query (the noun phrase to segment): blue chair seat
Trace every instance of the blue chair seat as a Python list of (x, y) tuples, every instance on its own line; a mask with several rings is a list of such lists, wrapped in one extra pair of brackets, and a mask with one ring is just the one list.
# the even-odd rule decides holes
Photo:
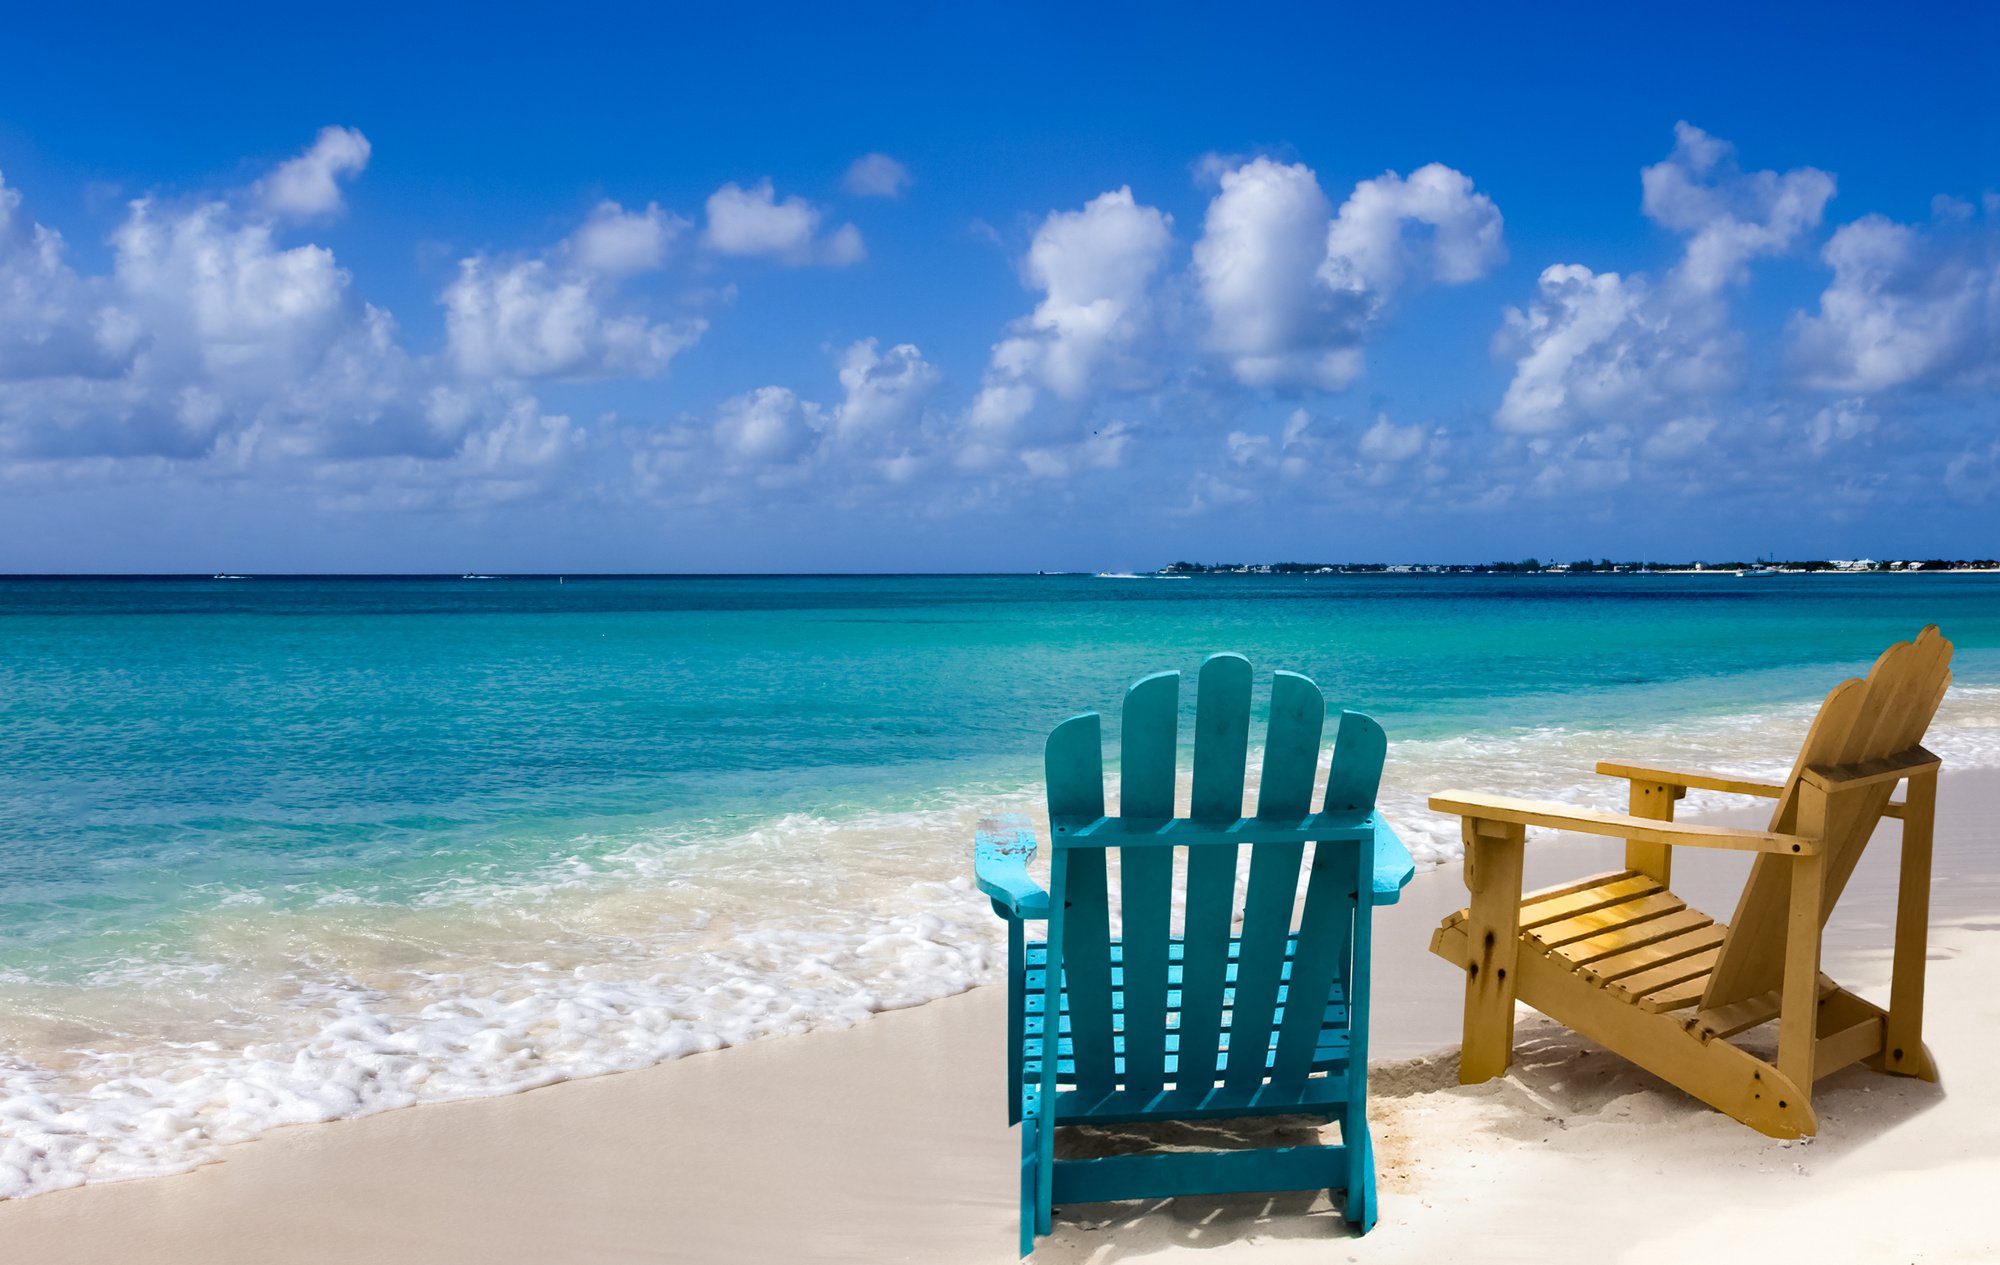
[[(1173, 1086), (1157, 1093), (1085, 1093), (1077, 1090), (1067, 988), (1062, 988), (1054, 1117), (1056, 1124), (1109, 1124), (1159, 1118), (1190, 1119), (1238, 1117), (1271, 1114), (1326, 1114), (1344, 1102), (1347, 1092), (1344, 1075), (1351, 1043), (1344, 986), (1336, 979), (1324, 996), (1320, 1031), (1311, 1066), (1318, 1075), (1289, 1088), (1267, 1083), (1248, 1087), (1219, 1084)], [(1023, 977), (1010, 983), (1024, 996), (1024, 1036), (1020, 1050), (1023, 1116), (1032, 1116), (1041, 1094), (1040, 1075), (1046, 1048), (1045, 996), (1047, 945), (1030, 941), (1025, 947)], [(1163, 1068), (1170, 1079), (1179, 1069), (1182, 937), (1170, 940)], [(1126, 1070), (1122, 942), (1111, 941), (1114, 1072), (1122, 1078)], [(1224, 987), (1215, 1081), (1227, 1071), (1234, 988)], [(1273, 1024), (1281, 1024), (1289, 998), (1290, 967), (1298, 946), (1296, 935), (1288, 939)], [(1225, 984), (1234, 985), (1241, 953), (1241, 937), (1231, 937)], [(1276, 1045), (1265, 1030), (1263, 1060), (1267, 1070), (1276, 1067)]]

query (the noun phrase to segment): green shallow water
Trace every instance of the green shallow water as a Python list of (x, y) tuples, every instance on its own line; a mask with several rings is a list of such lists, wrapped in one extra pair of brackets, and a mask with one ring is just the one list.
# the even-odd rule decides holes
[(727, 578), (534, 580), (11, 581), (0, 589), (0, 869), (0, 966), (55, 972), (142, 948), (148, 928), (248, 892), (281, 906), (307, 906), (332, 896), (405, 903), (455, 884), (534, 881), (554, 855), (617, 848), (632, 831), (680, 833), (690, 842), (734, 836), (775, 815), (916, 811), (940, 791), (1016, 790), (1034, 781), (1040, 736), (1068, 711), (1111, 707), (1130, 678), (1225, 648), (1312, 675), (1335, 701), (1374, 713), (1395, 739), (1494, 738), (1536, 729), (1621, 730), (1809, 700), (1877, 648), (1934, 620), (1958, 642), (1961, 682), (2000, 681), (2000, 576), (1510, 578), (1206, 577), (1182, 581), (1046, 577)]

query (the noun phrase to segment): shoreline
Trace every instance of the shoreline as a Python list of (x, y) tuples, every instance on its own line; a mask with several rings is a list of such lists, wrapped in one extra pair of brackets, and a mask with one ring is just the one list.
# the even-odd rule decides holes
[[(328, 1261), (388, 1250), (414, 1261), (851, 1259), (943, 1262), (1012, 1259), (1014, 1137), (1000, 1111), (1002, 992), (986, 985), (860, 1023), (511, 1094), (273, 1130), (185, 1174), (97, 1183), (0, 1203), (0, 1243), (48, 1265), (108, 1259), (141, 1243), (155, 1262)], [(1804, 1235), (1856, 1193), (1843, 1186), (1885, 1180), (1895, 1199), (1922, 1209), (1941, 1261), (1986, 1245), (1963, 1209), (1970, 1184), (2000, 1176), (2000, 1153), (1979, 1124), (2000, 1112), (1982, 1077), (1982, 1051), (2000, 1039), (2000, 1005), (1983, 982), (2000, 966), (2000, 864), (1982, 824), (2000, 811), (2000, 769), (1948, 772), (1940, 798), (1929, 1021), (1945, 1089), (1849, 1069), (1824, 1083), (1823, 1135), (1798, 1154), (1720, 1117), (1612, 1056), (1579, 1057), (1585, 1042), (1541, 1019), (1520, 1025), (1521, 1068), (1489, 1086), (1453, 1085), (1459, 979), (1423, 950), (1436, 917), (1464, 901), (1455, 865), (1423, 874), (1377, 922), (1376, 1113), (1383, 1186), (1383, 1226), (1345, 1248), (1355, 1260), (1435, 1260), (1453, 1234), (1530, 1236), (1537, 1219), (1572, 1215), (1566, 1182), (1602, 1190), (1602, 1205), (1582, 1218), (1590, 1233), (1609, 1236), (1644, 1208), (1656, 1241), (1630, 1260), (1669, 1259), (1663, 1208), (1685, 1209), (1690, 1225), (1748, 1207), (1731, 1184), (1758, 1185), (1765, 1220), (1731, 1230), (1761, 1237), (1783, 1224)], [(1321, 1197), (1279, 1195), (1105, 1206), (1066, 1213), (1035, 1259), (1097, 1262), (1135, 1251), (1258, 1247), (1259, 1260), (1320, 1259), (1343, 1224)], [(1889, 831), (1870, 849), (1829, 931), (1827, 971), (1867, 992), (1885, 980), (1895, 841)], [(1675, 890), (1726, 918), (1739, 857), (1683, 850)], [(1530, 885), (1597, 869), (1617, 845), (1543, 841), (1530, 849)], [(1820, 1230), (1828, 1261), (1887, 1259), (1831, 1250), (1849, 1241)], [(1833, 1191), (1795, 1181), (1825, 1170)]]

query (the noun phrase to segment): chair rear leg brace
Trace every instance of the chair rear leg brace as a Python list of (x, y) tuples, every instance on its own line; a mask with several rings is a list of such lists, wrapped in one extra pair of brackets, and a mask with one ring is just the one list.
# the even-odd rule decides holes
[(1023, 922), (1010, 916), (1007, 920), (1008, 936), (1008, 1022), (1007, 1049), (1008, 1053), (1007, 1118), (1010, 1127), (1021, 1122), (1022, 1077), (1022, 1061), (1025, 1038), (1025, 1005), (1026, 983), (1025, 936)]

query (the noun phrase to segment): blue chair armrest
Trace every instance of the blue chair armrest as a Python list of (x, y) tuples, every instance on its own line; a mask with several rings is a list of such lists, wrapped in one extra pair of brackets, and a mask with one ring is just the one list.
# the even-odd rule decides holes
[(1037, 853), (1037, 843), (1026, 815), (1007, 814), (982, 820), (975, 831), (975, 885), (992, 900), (997, 914), (1021, 920), (1046, 920), (1049, 913), (1049, 895), (1030, 877), (1027, 867)]
[(1375, 818), (1376, 829), (1373, 886), (1373, 903), (1380, 905), (1395, 904), (1399, 900), (1402, 888), (1410, 882), (1414, 873), (1414, 861), (1407, 848), (1389, 825), (1378, 814)]

